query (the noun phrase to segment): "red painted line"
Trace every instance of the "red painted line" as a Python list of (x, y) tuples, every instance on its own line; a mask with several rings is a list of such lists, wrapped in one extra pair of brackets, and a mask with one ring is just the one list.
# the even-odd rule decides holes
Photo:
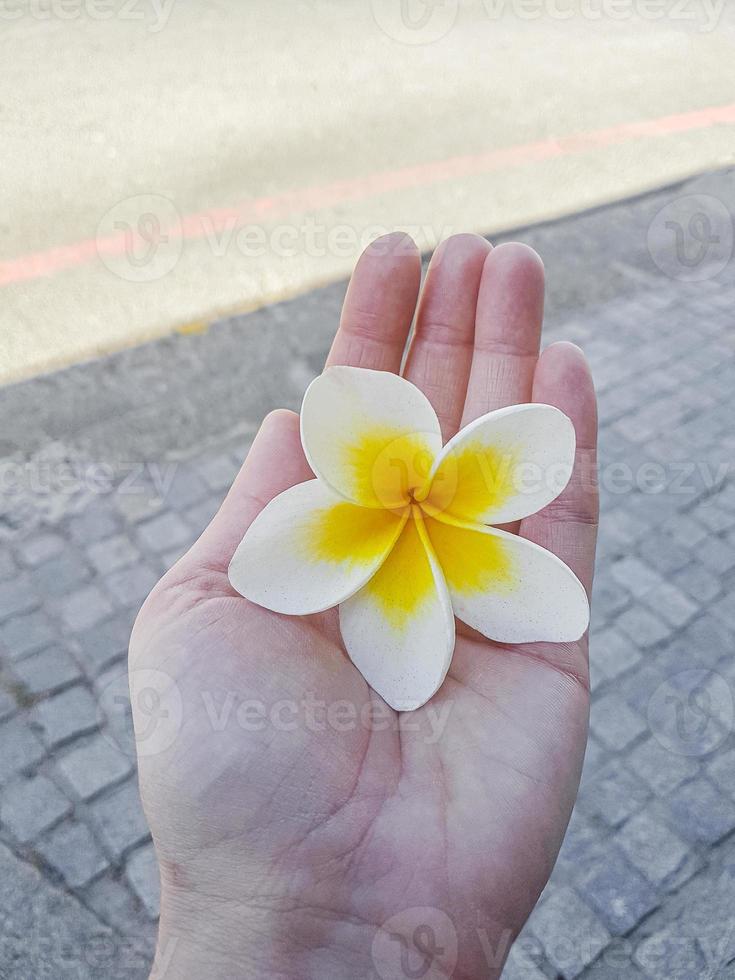
[[(237, 228), (245, 224), (328, 208), (348, 202), (396, 191), (572, 155), (637, 139), (656, 138), (721, 125), (735, 125), (735, 103), (651, 119), (627, 123), (553, 139), (549, 139), (435, 161), (264, 197), (250, 199), (230, 208), (215, 208), (189, 214), (170, 227), (162, 229), (162, 233), (194, 240)], [(0, 263), (0, 286), (41, 278), (94, 261), (100, 255), (124, 255), (130, 247), (130, 232), (89, 239), (25, 255)]]

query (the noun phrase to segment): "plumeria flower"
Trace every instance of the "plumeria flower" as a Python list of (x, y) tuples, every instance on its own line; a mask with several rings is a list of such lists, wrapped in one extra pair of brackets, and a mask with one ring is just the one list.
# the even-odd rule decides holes
[(415, 385), (392, 373), (342, 366), (329, 368), (310, 384), (301, 409), (301, 444), (316, 478), (289, 488), (270, 502), (250, 526), (231, 561), (229, 575), (232, 586), (251, 601), (279, 613), (307, 616), (337, 606), (345, 650), (371, 687), (398, 711), (418, 708), (438, 690), (450, 666), (455, 640), (455, 618), (497, 642), (576, 641), (588, 627), (589, 609), (586, 591), (571, 569), (550, 551), (494, 525), (517, 521), (542, 509), (561, 492), (571, 476), (575, 450), (575, 429), (565, 413), (547, 404), (521, 404), (491, 412), (468, 424), (443, 447), (439, 422), (431, 403)]

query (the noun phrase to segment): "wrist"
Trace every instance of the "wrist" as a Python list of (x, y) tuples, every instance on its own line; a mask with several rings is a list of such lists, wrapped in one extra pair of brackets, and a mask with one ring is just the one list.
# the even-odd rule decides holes
[(298, 905), (288, 911), (274, 909), (265, 904), (241, 904), (213, 895), (201, 897), (170, 890), (162, 895), (157, 947), (150, 980), (191, 980), (202, 977), (212, 980), (254, 980), (266, 977), (270, 980), (322, 980), (326, 977), (367, 977), (372, 975), (370, 952), (370, 934), (375, 931), (373, 926), (338, 921), (326, 911), (304, 909)]

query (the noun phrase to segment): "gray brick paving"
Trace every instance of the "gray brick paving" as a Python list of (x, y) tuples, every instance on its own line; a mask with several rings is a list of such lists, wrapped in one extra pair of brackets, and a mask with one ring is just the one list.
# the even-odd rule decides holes
[(18, 615), (13, 617), (0, 626), (0, 646), (3, 652), (3, 656), (9, 660), (14, 660), (22, 657), (52, 643), (55, 637), (55, 629), (52, 621), (44, 611), (37, 611), (26, 615)]
[(17, 572), (17, 565), (12, 555), (8, 552), (0, 552), (0, 582), (13, 577)]
[[(735, 976), (732, 918), (735, 874), (735, 492), (732, 411), (735, 290), (731, 266), (717, 279), (688, 284), (647, 273), (647, 221), (678, 191), (668, 191), (514, 234), (539, 248), (547, 264), (550, 291), (545, 342), (568, 337), (584, 347), (592, 363), (600, 398), (601, 525), (591, 633), (592, 713), (580, 795), (554, 874), (505, 971), (506, 978), (624, 980)], [(12, 910), (14, 934), (47, 936), (52, 957), (72, 940), (74, 952), (55, 963), (53, 977), (116, 976), (121, 948), (146, 977), (159, 899), (155, 858), (136, 784), (123, 661), (135, 612), (157, 576), (185, 551), (215, 513), (264, 413), (278, 404), (297, 409), (304, 384), (317, 372), (339, 312), (342, 283), (283, 304), (218, 323), (199, 338), (174, 337), (114, 356), (115, 370), (102, 360), (0, 391), (0, 408), (10, 444), (28, 445), (28, 458), (109, 462), (114, 486), (98, 493), (0, 502), (0, 908)], [(41, 975), (32, 963), (17, 961), (18, 947), (0, 942), (0, 974), (13, 978)], [(693, 181), (735, 208), (732, 173)], [(96, 391), (101, 404), (93, 423), (77, 420), (78, 390)], [(132, 410), (141, 358), (145, 357), (146, 396)], [(617, 256), (615, 277), (603, 284), (607, 253)], [(54, 405), (47, 425), (39, 405)], [(592, 267), (583, 260), (588, 251), (599, 257)], [(243, 364), (252, 366), (243, 386)]]
[(128, 980), (144, 980), (149, 974), (149, 942), (130, 932), (122, 935), (105, 924), (69, 892), (48, 881), (44, 873), (31, 863), (21, 861), (6, 847), (0, 844), (0, 907), (3, 911), (3, 928), (0, 937), (0, 960), (4, 980), (95, 980), (102, 977), (124, 976)]
[(12, 672), (27, 694), (34, 696), (51, 693), (82, 679), (82, 672), (77, 662), (63, 649), (54, 647), (32, 655), (13, 665)]
[(615, 840), (628, 859), (645, 877), (654, 887), (658, 887), (677, 872), (689, 854), (689, 847), (665, 826), (653, 813), (644, 811), (629, 820), (617, 834)]
[(75, 798), (86, 800), (125, 778), (131, 771), (131, 763), (129, 759), (101, 735), (96, 735), (78, 747), (74, 748), (57, 760), (57, 770)]
[(36, 775), (26, 779), (18, 779), (5, 788), (0, 806), (0, 821), (21, 844), (26, 844), (51, 827), (70, 812), (71, 804), (68, 798), (58, 789), (56, 785), (43, 775)]
[(154, 919), (158, 916), (160, 901), (160, 890), (158, 876), (158, 867), (154, 849), (152, 844), (148, 844), (133, 853), (128, 860), (126, 867), (126, 875), (136, 895), (142, 904), (149, 918)]
[(643, 875), (629, 863), (623, 852), (612, 846), (605, 854), (605, 861), (593, 863), (592, 867), (579, 879), (579, 889), (592, 907), (596, 911), (612, 935), (623, 935), (628, 933), (647, 915), (655, 909), (658, 904), (656, 892)]
[(82, 665), (89, 677), (93, 678), (116, 660), (122, 657), (127, 651), (133, 619), (131, 613), (120, 613), (88, 630), (75, 634), (73, 641), (77, 659)]
[(70, 821), (65, 821), (36, 843), (34, 849), (56, 872), (62, 876), (67, 885), (75, 889), (83, 887), (107, 868), (108, 862), (85, 823)]
[(136, 781), (132, 780), (91, 804), (89, 810), (90, 819), (97, 835), (107, 851), (115, 861), (119, 861), (123, 854), (150, 837), (140, 801)]
[(93, 543), (87, 550), (87, 557), (99, 574), (103, 575), (128, 567), (142, 558), (141, 553), (127, 536), (121, 534)]
[(531, 926), (532, 931), (542, 944), (547, 958), (555, 969), (566, 977), (573, 978), (579, 976), (587, 965), (593, 961), (609, 942), (610, 934), (593, 912), (572, 889), (561, 888), (544, 901), (535, 911)]
[(32, 588), (28, 575), (23, 575), (0, 583), (0, 621), (7, 618), (34, 608), (40, 601), (38, 596)]
[(54, 747), (73, 738), (86, 734), (98, 725), (96, 702), (89, 690), (81, 685), (77, 685), (38, 703), (31, 710), (30, 717), (35, 727), (39, 730), (44, 741), (50, 747)]
[(0, 757), (0, 785), (11, 776), (32, 767), (44, 757), (44, 751), (42, 743), (26, 721), (21, 717), (13, 717), (0, 724), (0, 743), (2, 750)]
[(100, 622), (114, 611), (110, 601), (98, 586), (93, 584), (73, 592), (64, 598), (59, 607), (59, 611), (62, 622), (67, 629), (74, 632), (90, 628)]
[(106, 588), (119, 606), (125, 607), (134, 606), (139, 607), (160, 577), (160, 570), (148, 564), (141, 563), (129, 567), (120, 569), (105, 577), (104, 582)]

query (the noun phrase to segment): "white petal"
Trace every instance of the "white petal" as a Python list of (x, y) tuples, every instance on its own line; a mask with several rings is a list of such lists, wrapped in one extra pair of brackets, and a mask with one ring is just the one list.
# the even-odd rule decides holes
[(300, 615), (319, 612), (337, 605), (367, 582), (393, 546), (401, 530), (402, 521), (391, 512), (363, 508), (345, 501), (316, 479), (292, 487), (273, 499), (254, 520), (237, 549), (229, 566), (229, 578), (233, 587), (251, 601), (277, 612)]
[(496, 524), (510, 522), (537, 512), (558, 496), (569, 480), (574, 463), (575, 433), (571, 420), (557, 408), (542, 404), (523, 404), (497, 410), (479, 418), (464, 428), (446, 445), (434, 464), (433, 479), (427, 505), (438, 512), (447, 511), (457, 517), (476, 523)]
[(589, 621), (589, 605), (585, 589), (570, 568), (555, 555), (532, 542), (501, 530), (485, 526), (462, 527), (429, 518), (426, 523), (427, 531), (448, 586), (455, 614), (461, 620), (486, 636), (499, 642), (518, 643), (541, 641), (559, 642), (576, 640), (585, 632)]
[(347, 652), (370, 686), (394, 709), (406, 711), (420, 707), (439, 689), (449, 668), (454, 648), (454, 619), (447, 589), (421, 523), (409, 518), (394, 549), (368, 584), (340, 606), (340, 626)]
[(301, 440), (309, 463), (315, 474), (345, 498), (367, 506), (397, 507), (406, 501), (407, 491), (425, 483), (435, 457), (442, 445), (440, 428), (435, 412), (425, 395), (408, 381), (392, 373), (335, 365), (311, 383), (304, 397), (301, 413)]

